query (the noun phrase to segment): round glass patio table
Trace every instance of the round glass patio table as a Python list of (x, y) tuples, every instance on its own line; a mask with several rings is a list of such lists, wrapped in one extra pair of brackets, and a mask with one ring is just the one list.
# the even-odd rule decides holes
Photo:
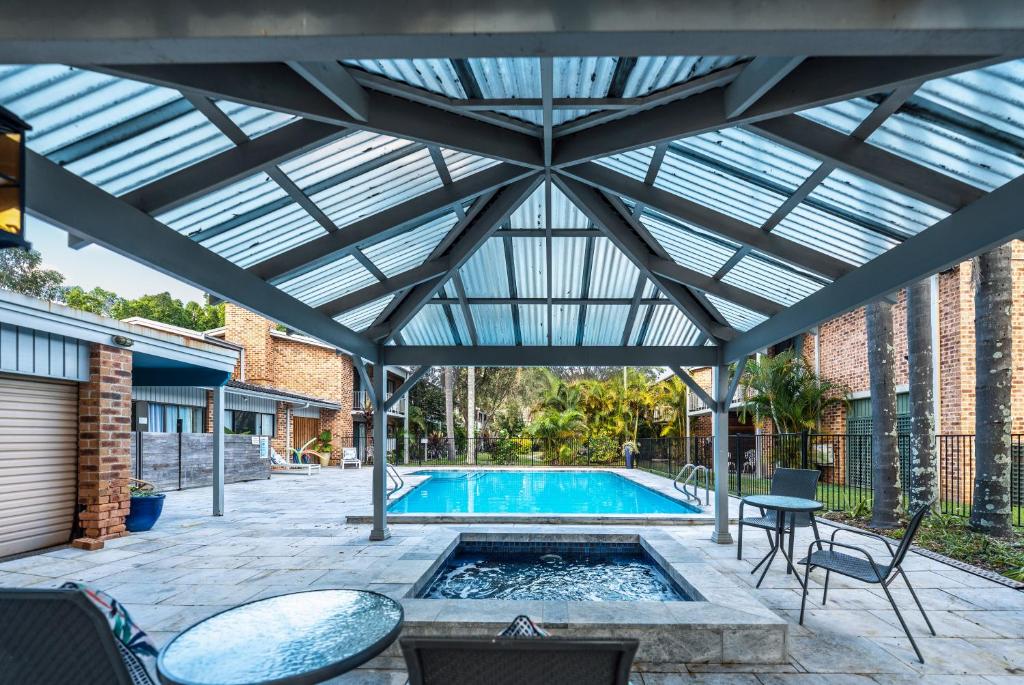
[[(775, 538), (770, 550), (762, 560), (752, 569), (751, 574), (755, 573), (762, 564), (766, 565), (755, 587), (759, 587), (777, 553), (781, 550), (783, 556), (787, 562), (787, 574), (794, 573), (798, 583), (803, 584), (793, 566), (793, 545), (795, 534), (795, 526), (791, 524), (797, 513), (809, 513), (813, 518), (814, 512), (824, 508), (823, 503), (815, 500), (795, 497), (775, 495), (751, 495), (742, 498), (745, 504), (775, 511)], [(785, 518), (788, 513), (791, 521), (789, 540), (789, 548), (788, 555), (783, 546), (785, 535)]]
[(235, 685), (259, 683), (318, 683), (353, 669), (377, 655), (397, 638), (403, 621), (403, 610), (399, 603), (379, 593), (357, 590), (331, 589), (294, 593), (250, 602), (212, 616), (192, 626), (177, 636), (160, 652), (157, 667), (161, 682), (170, 685)]

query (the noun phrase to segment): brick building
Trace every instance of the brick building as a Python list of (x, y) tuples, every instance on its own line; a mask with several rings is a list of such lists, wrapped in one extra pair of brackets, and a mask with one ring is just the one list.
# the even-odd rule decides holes
[[(974, 298), (971, 262), (965, 262), (932, 278), (934, 364), (937, 370), (935, 390), (939, 434), (974, 434), (975, 397)], [(861, 308), (820, 325), (816, 330), (806, 333), (794, 342), (823, 377), (842, 382), (850, 388), (850, 407), (827, 412), (822, 418), (820, 433), (869, 432), (870, 416), (865, 312)], [(893, 308), (898, 414), (904, 417), (908, 413), (905, 292), (900, 291)], [(1024, 367), (1024, 242), (1013, 242), (1014, 303), (1012, 317), (1015, 370)], [(689, 411), (692, 435), (710, 435), (710, 411), (691, 393)], [(1024, 433), (1024, 373), (1015, 373), (1013, 380), (1013, 433)], [(710, 368), (692, 369), (695, 379), (705, 388), (711, 388)], [(730, 415), (730, 432), (753, 432), (753, 426), (740, 424), (734, 410)]]

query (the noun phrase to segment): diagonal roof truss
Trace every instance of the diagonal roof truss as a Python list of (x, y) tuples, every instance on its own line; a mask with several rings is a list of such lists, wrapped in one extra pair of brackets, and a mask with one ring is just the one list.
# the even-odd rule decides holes
[(1020, 234), (1024, 164), (1024, 61), (980, 52), (970, 55), (787, 56), (559, 56), (306, 59), (253, 63), (218, 61), (121, 64), (93, 59), (94, 66), (29, 65), (0, 67), (0, 103), (31, 123), (28, 209), (84, 241), (100, 243), (360, 357), (412, 364), (528, 364), (587, 358), (622, 364), (734, 360)]

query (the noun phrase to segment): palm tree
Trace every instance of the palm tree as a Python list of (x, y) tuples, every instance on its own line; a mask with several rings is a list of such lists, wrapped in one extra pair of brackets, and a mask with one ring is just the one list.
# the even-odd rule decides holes
[(664, 437), (674, 433), (682, 445), (686, 434), (687, 408), (687, 387), (678, 377), (673, 376), (660, 383), (658, 390), (659, 408), (662, 413), (661, 417), (664, 422), (660, 435)]
[(909, 443), (910, 485), (909, 502), (910, 510), (914, 511), (937, 498), (937, 463), (935, 451), (935, 425), (933, 387), (933, 353), (931, 335), (931, 285), (926, 279), (912, 285), (906, 289), (906, 315), (908, 358), (908, 373), (910, 408), (910, 436)]
[(880, 300), (867, 305), (866, 317), (870, 395), (872, 421), (872, 516), (870, 525), (875, 528), (891, 529), (898, 527), (901, 508), (901, 496), (896, 416), (896, 398), (894, 372), (895, 361), (894, 354), (892, 304), (885, 300)]
[(444, 392), (445, 406), (446, 440), (449, 460), (453, 462), (456, 456), (456, 451), (454, 417), (454, 383), (452, 367), (444, 367)]
[(997, 536), (1012, 535), (1010, 490), (1011, 482), (1011, 420), (1012, 340), (1011, 316), (1012, 306), (1012, 274), (1011, 267), (1012, 245), (1008, 243), (974, 259), (976, 372), (975, 476), (970, 525), (973, 529)]
[(848, 389), (844, 384), (818, 376), (804, 357), (790, 349), (773, 356), (764, 355), (749, 359), (741, 377), (744, 400), (740, 407), (740, 417), (745, 423), (751, 415), (770, 418), (776, 433), (796, 433), (815, 428), (822, 412), (833, 407), (845, 406)]
[(548, 452), (550, 453), (550, 444), (552, 440), (556, 441), (555, 456), (559, 463), (564, 463), (573, 455), (574, 438), (586, 431), (586, 423), (584, 415), (577, 409), (560, 410), (548, 408), (536, 418), (530, 427), (531, 434), (544, 439), (549, 446)]

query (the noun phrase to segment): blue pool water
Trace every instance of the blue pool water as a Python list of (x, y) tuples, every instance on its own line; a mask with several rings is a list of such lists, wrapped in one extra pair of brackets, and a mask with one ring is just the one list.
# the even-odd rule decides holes
[(697, 508), (662, 495), (614, 473), (597, 471), (444, 471), (416, 472), (431, 477), (389, 505), (389, 512), (397, 514), (441, 514), (445, 513), (512, 514), (688, 514), (698, 512)]
[(688, 594), (671, 580), (638, 543), (573, 543), (461, 542), (418, 595), (423, 598), (451, 599), (547, 600), (582, 601), (690, 601)]

